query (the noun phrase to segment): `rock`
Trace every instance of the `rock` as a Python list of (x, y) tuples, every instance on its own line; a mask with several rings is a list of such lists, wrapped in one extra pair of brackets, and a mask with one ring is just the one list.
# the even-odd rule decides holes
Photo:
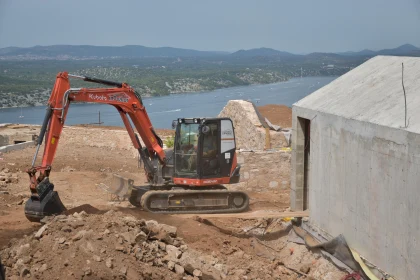
[(121, 233), (120, 235), (123, 239), (125, 241), (130, 244), (135, 244), (136, 240), (135, 242), (135, 236), (130, 232), (123, 232), (125, 233)]
[(150, 236), (156, 236), (160, 234), (163, 238), (164, 234), (161, 233), (162, 231), (168, 233), (170, 237), (176, 237), (177, 232), (177, 228), (173, 226), (171, 226), (164, 224), (159, 224), (155, 221), (153, 220), (151, 220), (146, 222), (146, 228)]
[(173, 271), (175, 266), (175, 263), (172, 261), (168, 261), (167, 265), (169, 270)]
[(46, 216), (40, 220), (41, 225), (42, 224), (44, 224), (48, 223), (54, 219), (54, 217), (52, 216)]
[(120, 252), (124, 251), (124, 246), (120, 245), (116, 245), (115, 248), (116, 251), (122, 251)]
[(180, 249), (182, 252), (186, 252), (188, 248), (188, 246), (186, 245), (182, 245), (181, 244)]
[(160, 250), (165, 251), (166, 251), (166, 244), (163, 242), (158, 242), (158, 246)]
[(16, 256), (25, 255), (27, 255), (29, 251), (30, 247), (30, 244), (27, 243), (27, 244), (22, 245), (18, 248), (16, 252)]
[(59, 238), (58, 243), (61, 244), (65, 243), (66, 239), (67, 238), (61, 237), (63, 238)]
[(300, 268), (299, 270), (304, 273), (307, 274), (309, 273), (310, 269), (310, 265), (308, 264), (303, 264)]
[(93, 253), (94, 251), (95, 253), (95, 249), (92, 243), (91, 242), (87, 242), (86, 244), (86, 248), (88, 251)]
[(178, 258), (179, 259), (182, 255), (182, 252), (176, 247), (172, 245), (168, 245), (167, 244), (166, 249), (167, 254), (166, 259), (176, 262)]
[(37, 239), (40, 239), (43, 235), (46, 229), (48, 228), (47, 225), (42, 226), (37, 232), (36, 232), (34, 237)]
[(107, 258), (105, 263), (107, 267), (112, 269), (113, 267), (113, 258)]
[(87, 214), (83, 209), (79, 214), (80, 217), (87, 217), (90, 215), (88, 214)]
[(12, 183), (18, 183), (19, 181), (18, 177), (14, 176), (13, 176), (9, 178), (9, 182)]
[(65, 227), (62, 227), (61, 231), (66, 232), (70, 232), (73, 230), (69, 227), (67, 226), (63, 226)]
[(30, 255), (26, 255), (28, 256), (23, 256), (22, 260), (23, 262), (23, 264), (27, 264), (31, 262), (32, 258)]
[(62, 221), (67, 220), (67, 216), (65, 215), (58, 215), (54, 217), (54, 221)]
[(4, 168), (1, 172), (5, 174), (10, 172), (11, 171), (7, 168)]
[(64, 264), (65, 268), (66, 267), (69, 265), (69, 261), (70, 260), (66, 259), (63, 264)]
[(180, 247), (182, 244), (181, 240), (180, 240), (177, 238), (176, 237), (173, 241), (173, 244), (170, 244), (176, 246), (176, 247)]
[(162, 241), (167, 244), (171, 244), (171, 246), (174, 242), (173, 238), (172, 238), (168, 232), (161, 230), (155, 235), (153, 235), (149, 238), (153, 240), (155, 240), (154, 239)]
[(197, 269), (196, 268), (193, 272), (193, 276), (197, 277), (201, 277), (203, 275), (201, 271)]
[(218, 263), (214, 265), (214, 268), (218, 270), (224, 274), (226, 275), (228, 274), (228, 270), (226, 266), (227, 265), (225, 265)]
[(160, 224), (161, 231), (162, 230), (168, 233), (170, 233), (168, 234), (172, 237), (176, 237), (177, 233), (177, 229), (176, 227), (164, 224)]
[(84, 273), (84, 275), (88, 276), (92, 274), (92, 271), (90, 267), (85, 267), (87, 268), (83, 269)]
[(126, 275), (127, 273), (127, 267), (123, 266), (120, 270), (120, 272), (122, 275)]
[(39, 269), (39, 273), (40, 271), (41, 273), (47, 270), (48, 268), (47, 264), (43, 264)]
[(147, 236), (143, 231), (139, 231), (141, 232), (139, 233), (135, 236), (135, 241), (137, 244), (141, 244), (147, 240)]
[(185, 272), (189, 274), (193, 275), (193, 273), (195, 269), (191, 264), (186, 264), (184, 267)]
[(21, 277), (25, 277), (29, 275), (30, 275), (30, 270), (26, 267), (25, 267), (21, 269), (20, 274)]
[(86, 233), (86, 230), (83, 230), (79, 231), (76, 235), (75, 234), (72, 238), (73, 241), (77, 241), (82, 239)]
[[(81, 221), (76, 221), (72, 223), (71, 222), (71, 226), (74, 228), (72, 229), (76, 229), (84, 226), (84, 223)], [(76, 211), (75, 215), (77, 213)]]
[(184, 274), (184, 270), (185, 271), (183, 267), (177, 264), (175, 264), (174, 269), (175, 267), (175, 272), (178, 274), (182, 274), (180, 275)]
[(16, 204), (18, 205), (22, 205), (24, 202), (23, 198), (22, 200), (18, 201)]
[(93, 258), (92, 256), (93, 260), (95, 260), (97, 262), (101, 262), (101, 260), (102, 260), (100, 256), (94, 255), (93, 254)]
[(240, 250), (236, 251), (233, 255), (238, 258), (242, 258), (244, 255), (244, 251)]
[(61, 172), (73, 172), (77, 170), (69, 166), (67, 166), (63, 168), (62, 167)]
[(37, 262), (41, 261), (43, 259), (44, 255), (42, 251), (41, 250), (37, 250), (33, 256), (33, 258), (37, 259)]

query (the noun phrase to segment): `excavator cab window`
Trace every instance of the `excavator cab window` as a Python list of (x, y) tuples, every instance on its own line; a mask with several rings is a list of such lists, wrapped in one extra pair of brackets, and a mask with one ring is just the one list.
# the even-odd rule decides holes
[(197, 123), (181, 123), (177, 129), (177, 134), (175, 146), (175, 160), (176, 172), (179, 174), (189, 175), (193, 175), (197, 174), (197, 152), (198, 148), (199, 126), (201, 126)]
[(219, 172), (219, 147), (218, 143), (220, 142), (218, 137), (219, 133), (217, 121), (212, 123), (206, 123), (206, 128), (207, 132), (202, 134), (202, 176), (217, 175)]

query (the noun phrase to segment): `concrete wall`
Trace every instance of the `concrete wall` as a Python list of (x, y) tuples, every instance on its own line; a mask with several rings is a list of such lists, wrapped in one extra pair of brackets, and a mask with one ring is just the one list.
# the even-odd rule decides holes
[(7, 135), (0, 135), (0, 147), (3, 146), (9, 145), (10, 144), (9, 141), (9, 136)]
[[(310, 224), (331, 236), (344, 235), (350, 246), (375, 265), (399, 279), (418, 279), (420, 272), (420, 214), (420, 135), (409, 132), (403, 129), (396, 129), (348, 119), (297, 107), (293, 107), (293, 132), (299, 131), (297, 116), (311, 120), (311, 145), (309, 183)], [(293, 133), (292, 146), (292, 176), (291, 207), (299, 210), (302, 193), (299, 182), (302, 175), (299, 158), (302, 147), (299, 143), (297, 133)]]
[(2, 153), (6, 153), (12, 151), (20, 150), (24, 149), (28, 147), (31, 147), (36, 145), (36, 142), (32, 141), (27, 141), (29, 142), (25, 142), (17, 144), (8, 145), (0, 147), (0, 152)]

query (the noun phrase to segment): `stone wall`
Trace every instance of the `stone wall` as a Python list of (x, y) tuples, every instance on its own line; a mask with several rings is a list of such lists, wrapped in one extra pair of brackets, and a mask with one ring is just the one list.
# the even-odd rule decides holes
[[(260, 120), (253, 104), (250, 102), (242, 100), (230, 100), (220, 113), (218, 117), (228, 117), (232, 120), (234, 125), (237, 149), (260, 151), (265, 149), (280, 148), (289, 146), (283, 133), (282, 132), (270, 131), (267, 132)], [(270, 144), (267, 148), (266, 138), (269, 134), (270, 140)]]
[(290, 151), (262, 151), (258, 152), (237, 152), (238, 163), (241, 164), (241, 178), (240, 183), (232, 186), (236, 189), (240, 189), (246, 191), (253, 191), (257, 192), (268, 191), (278, 191), (290, 188), (290, 175), (291, 153)]

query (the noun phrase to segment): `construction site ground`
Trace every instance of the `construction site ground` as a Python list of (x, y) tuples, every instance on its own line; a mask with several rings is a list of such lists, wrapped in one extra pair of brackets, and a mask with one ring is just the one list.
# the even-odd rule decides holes
[[(117, 201), (100, 187), (100, 183), (111, 184), (113, 172), (134, 179), (136, 185), (145, 184), (145, 176), (131, 150), (117, 149), (65, 142), (57, 151), (50, 178), (68, 210), (67, 218), (61, 218), (71, 226), (73, 216), (83, 222), (81, 228), (73, 227), (72, 235), (78, 230), (98, 232), (106, 230), (105, 224), (112, 220), (111, 235), (92, 238), (85, 237), (87, 243), (78, 249), (71, 247), (82, 242), (76, 236), (70, 237), (66, 230), (56, 222), (49, 225), (47, 231), (35, 238), (34, 233), (39, 232), (41, 225), (29, 222), (24, 215), (24, 205), (29, 195), (29, 180), (25, 170), (30, 166), (35, 147), (3, 154), (0, 163), (0, 171), (13, 179), (0, 192), (0, 246), (1, 258), (8, 268), (8, 279), (18, 279), (23, 276), (34, 279), (302, 279), (341, 279), (346, 273), (340, 270), (316, 251), (310, 251), (303, 245), (288, 241), (290, 223), (287, 218), (277, 218), (272, 214), (289, 211), (289, 186), (275, 189), (249, 188), (245, 190), (250, 197), (250, 209), (239, 217), (229, 217), (205, 215), (201, 218), (194, 215), (166, 215), (149, 213), (134, 207), (127, 201)], [(177, 228), (177, 238), (185, 245), (182, 256), (169, 260), (171, 244), (167, 239), (147, 240), (141, 245), (126, 244), (117, 232), (133, 230), (126, 226), (118, 224), (120, 220), (153, 220), (160, 224), (166, 224)], [(28, 259), (19, 259), (19, 252), (26, 246), (37, 249), (40, 245), (53, 247), (52, 250), (43, 249), (43, 256), (37, 258), (33, 250)], [(77, 253), (86, 244), (98, 247), (104, 246), (107, 250), (94, 249)], [(153, 253), (152, 258), (138, 257), (139, 246), (143, 246), (144, 253)], [(114, 133), (114, 127), (101, 127), (104, 133), (101, 137)], [(171, 135), (171, 130), (161, 130), (158, 134)], [(154, 244), (160, 249), (151, 250)], [(111, 259), (115, 265), (110, 265)]]

